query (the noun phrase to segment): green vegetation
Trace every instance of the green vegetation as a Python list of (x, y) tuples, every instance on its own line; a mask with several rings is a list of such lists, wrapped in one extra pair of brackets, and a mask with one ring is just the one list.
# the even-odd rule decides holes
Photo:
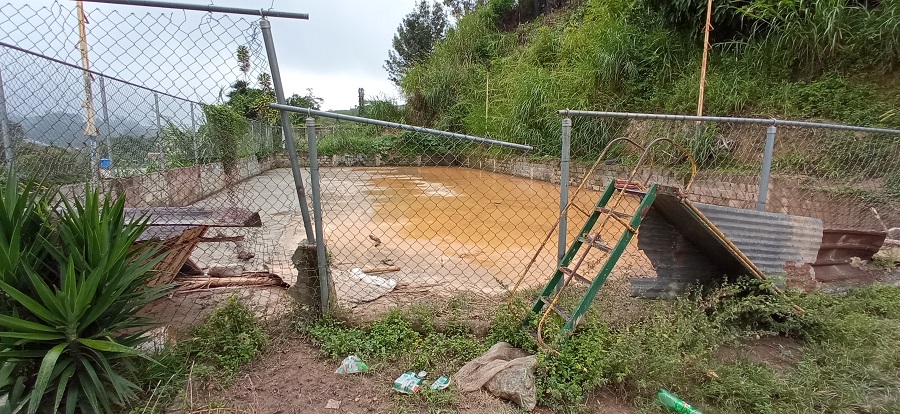
[(84, 200), (64, 201), (60, 213), (55, 215), (50, 202), (52, 195), (30, 184), (19, 187), (17, 176), (10, 175), (0, 193), (0, 297), (0, 327), (0, 394), (7, 396), (0, 408), (4, 412), (107, 412), (133, 398), (137, 385), (125, 378), (134, 371), (133, 360), (150, 324), (137, 314), (143, 307), (162, 295), (164, 287), (152, 288), (145, 286), (155, 259), (156, 247), (149, 245), (133, 249), (133, 243), (145, 228), (145, 221), (127, 222), (123, 214), (125, 202), (122, 196), (113, 201), (88, 188)]
[[(460, 321), (452, 318), (444, 329), (436, 329), (434, 322), (435, 314), (433, 308), (426, 306), (411, 308), (404, 314), (397, 310), (392, 311), (365, 329), (349, 326), (332, 316), (310, 322), (301, 322), (298, 326), (299, 331), (318, 344), (326, 356), (338, 361), (349, 355), (354, 354), (362, 358), (370, 365), (401, 361), (411, 369), (448, 374), (453, 372), (488, 348)], [(413, 322), (417, 325), (414, 331)]]
[(185, 390), (191, 380), (194, 386), (202, 386), (209, 383), (228, 384), (243, 366), (263, 353), (269, 347), (269, 338), (261, 323), (247, 307), (232, 297), (224, 304), (216, 308), (204, 323), (196, 327), (188, 339), (182, 340), (164, 349), (150, 361), (140, 364), (134, 376), (137, 383), (141, 384), (142, 391), (141, 400), (130, 413), (138, 414), (163, 412), (172, 405), (178, 406), (183, 400)]
[[(532, 3), (495, 0), (462, 17), (426, 61), (413, 67), (402, 82), (411, 118), (439, 128), (534, 144), (539, 154), (558, 154), (559, 119), (555, 111), (568, 108), (577, 109), (691, 113), (696, 111), (702, 41), (700, 37), (706, 1), (673, 2), (662, 0), (585, 0), (516, 27), (517, 16), (530, 16), (521, 10)], [(705, 113), (716, 115), (750, 115), (789, 118), (816, 118), (863, 125), (900, 126), (900, 118), (894, 110), (900, 103), (894, 67), (900, 62), (900, 28), (897, 2), (870, 3), (825, 1), (801, 2), (756, 1), (719, 3), (714, 16), (714, 42), (710, 59)], [(573, 135), (573, 157), (594, 155), (621, 130), (599, 120), (579, 120)]]
[[(594, 308), (577, 332), (565, 341), (557, 341), (558, 326), (545, 329), (560, 355), (538, 348), (531, 336), (521, 329), (521, 315), (511, 315), (504, 304), (499, 308), (487, 338), (474, 336), (466, 325), (465, 300), (455, 301), (449, 322), (438, 323), (436, 308), (424, 305), (391, 312), (367, 327), (352, 327), (333, 317), (299, 324), (300, 331), (313, 340), (328, 357), (338, 361), (351, 353), (361, 357), (377, 371), (384, 366), (449, 374), (499, 340), (507, 341), (538, 355), (539, 363), (536, 374), (539, 402), (561, 413), (588, 410), (583, 404), (598, 391), (615, 394), (640, 413), (663, 412), (655, 400), (656, 390), (663, 386), (706, 412), (739, 413), (893, 412), (900, 408), (900, 366), (895, 357), (900, 348), (900, 288), (885, 286), (860, 287), (843, 297), (821, 294), (789, 294), (786, 298), (768, 294), (768, 285), (754, 280), (742, 280), (702, 291), (673, 301), (627, 299), (629, 312), (612, 315)], [(432, 409), (452, 409), (460, 403), (452, 396), (425, 393), (412, 401), (397, 402), (402, 405), (417, 404)], [(806, 310), (801, 316), (793, 311), (794, 303)]]

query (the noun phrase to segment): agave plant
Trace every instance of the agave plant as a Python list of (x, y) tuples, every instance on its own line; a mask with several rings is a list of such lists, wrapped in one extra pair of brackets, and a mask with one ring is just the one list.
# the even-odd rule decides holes
[(146, 221), (129, 222), (124, 216), (124, 198), (112, 201), (89, 188), (83, 201), (64, 201), (58, 210), (50, 209), (49, 197), (30, 184), (20, 188), (12, 176), (0, 196), (0, 308), (0, 388), (1, 412), (103, 413), (133, 397), (136, 386), (125, 378), (133, 366), (129, 360), (140, 353), (135, 348), (146, 339), (142, 335), (151, 327), (149, 321), (137, 315), (141, 308), (161, 296), (164, 288), (148, 288), (144, 284), (155, 261), (156, 247), (134, 247), (134, 243), (146, 226)]

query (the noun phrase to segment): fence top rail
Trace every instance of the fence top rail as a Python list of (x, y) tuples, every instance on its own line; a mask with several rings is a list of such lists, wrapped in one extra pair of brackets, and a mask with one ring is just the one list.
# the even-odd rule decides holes
[(393, 128), (434, 135), (447, 137), (498, 146), (528, 151), (532, 150), (533, 146), (489, 139), (480, 137), (437, 130), (427, 128), (360, 117), (329, 112), (274, 103), (269, 107), (279, 110), (329, 118)]
[(150, 88), (112, 76), (107, 75), (91, 69), (85, 69), (77, 65), (73, 64), (38, 53), (26, 49), (1, 41), (0, 42), (0, 46), (37, 57), (65, 66), (92, 74), (99, 77), (108, 79), (157, 94), (179, 100), (195, 104), (200, 104), (202, 103)]
[(187, 10), (247, 15), (265, 17), (285, 18), (305, 20), (309, 20), (309, 15), (305, 13), (282, 12), (273, 10), (259, 9), (258, 10), (232, 7), (220, 6), (209, 4), (194, 4), (160, 1), (132, 0), (82, 0), (87, 2), (113, 4), (118, 5), (152, 7)]
[(700, 116), (618, 112), (591, 111), (577, 110), (559, 110), (558, 115), (569, 117), (573, 116), (586, 117), (623, 118), (670, 120), (674, 121), (719, 122), (726, 122), (781, 126), (789, 126), (823, 128), (828, 129), (864, 132), (882, 133), (900, 135), (900, 130), (865, 127), (801, 121), (791, 121), (772, 118), (720, 117), (712, 116)]

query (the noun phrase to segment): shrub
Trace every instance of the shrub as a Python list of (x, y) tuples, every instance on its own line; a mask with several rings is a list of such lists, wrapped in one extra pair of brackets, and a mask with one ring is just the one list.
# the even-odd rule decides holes
[(224, 370), (226, 376), (233, 374), (241, 367), (258, 356), (269, 344), (268, 337), (251, 310), (239, 302), (235, 297), (231, 297), (224, 306), (218, 307), (204, 324), (198, 327), (194, 333), (194, 339), (189, 345), (189, 353), (193, 358), (212, 362), (218, 367)]
[(124, 197), (113, 202), (88, 187), (84, 201), (63, 202), (60, 214), (51, 226), (49, 197), (30, 185), (18, 188), (16, 177), (8, 178), (0, 201), (0, 292), (3, 296), (0, 339), (0, 394), (8, 393), (7, 408), (13, 411), (27, 407), (27, 413), (46, 412), (107, 412), (134, 396), (135, 385), (124, 377), (134, 369), (129, 358), (139, 354), (135, 347), (146, 340), (142, 335), (151, 324), (137, 315), (141, 308), (161, 296), (163, 287), (149, 288), (144, 285), (155, 262), (156, 247), (147, 245), (134, 249), (133, 244), (147, 224), (143, 220), (128, 222), (124, 216)]

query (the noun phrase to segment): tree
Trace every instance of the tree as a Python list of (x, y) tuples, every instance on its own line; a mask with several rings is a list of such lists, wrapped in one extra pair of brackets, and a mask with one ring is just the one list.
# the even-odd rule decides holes
[[(314, 95), (312, 88), (307, 88), (307, 92), (306, 95), (302, 96), (296, 93), (286, 99), (287, 105), (303, 108), (308, 108), (318, 110), (320, 109), (323, 102), (323, 99)], [(297, 125), (302, 125), (305, 121), (306, 115), (297, 113), (291, 113), (291, 123)]]
[(448, 21), (442, 6), (436, 2), (430, 5), (426, 0), (422, 0), (411, 13), (405, 16), (392, 40), (393, 50), (389, 51), (389, 57), (385, 62), (384, 68), (388, 71), (390, 80), (398, 85), (411, 67), (417, 63), (423, 62), (431, 53), (438, 42), (443, 39), (447, 29)]
[(477, 8), (487, 3), (487, 0), (442, 0), (442, 3), (457, 20), (463, 16), (473, 11)]
[(267, 93), (274, 93), (274, 90), (272, 86), (272, 80), (271, 76), (267, 73), (261, 73), (258, 77), (258, 82), (262, 90)]
[(238, 47), (236, 53), (237, 57), (238, 65), (239, 70), (244, 73), (245, 79), (249, 72), (251, 66), (250, 63), (250, 54), (249, 50), (246, 46), (242, 45)]

